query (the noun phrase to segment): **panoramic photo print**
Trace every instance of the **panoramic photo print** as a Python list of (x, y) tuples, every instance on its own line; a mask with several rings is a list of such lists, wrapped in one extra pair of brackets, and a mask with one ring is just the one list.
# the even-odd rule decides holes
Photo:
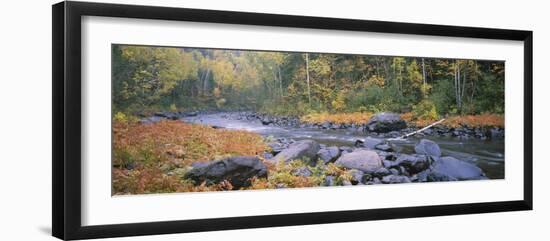
[(111, 44), (112, 152), (112, 195), (271, 189), (392, 184), (504, 179), (504, 109), (505, 61), (464, 59), (321, 53), (288, 52)]

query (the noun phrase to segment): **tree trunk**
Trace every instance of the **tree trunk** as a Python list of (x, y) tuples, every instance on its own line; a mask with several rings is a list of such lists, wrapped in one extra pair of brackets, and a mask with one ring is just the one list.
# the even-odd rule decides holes
[(423, 57), (422, 59), (422, 67), (423, 83), (423, 89), (422, 93), (425, 95), (422, 97), (425, 97), (426, 93), (426, 85), (427, 83), (426, 78), (425, 61)]
[(454, 78), (454, 82), (453, 87), (454, 85), (455, 102), (458, 109), (458, 85), (457, 81), (458, 77), (458, 62), (459, 61), (455, 60), (455, 65), (454, 63), (453, 69), (454, 73), (453, 74)]
[(305, 54), (306, 66), (306, 76), (307, 86), (308, 100), (310, 106), (311, 104), (311, 93), (310, 86), (309, 69), (309, 58), (308, 53)]
[(456, 96), (457, 100), (456, 105), (457, 105), (459, 110), (463, 109), (462, 108), (462, 101), (460, 99), (460, 64), (458, 64), (458, 72), (457, 70), (458, 77), (456, 78), (457, 86), (458, 86), (456, 90)]
[(210, 68), (209, 70), (208, 68), (204, 78), (203, 83), (203, 94), (206, 95), (208, 88), (208, 80), (210, 72)]
[(423, 83), (425, 86), (427, 82), (426, 81), (426, 74), (425, 65), (425, 61), (423, 57), (422, 60), (422, 69), (423, 79)]
[(280, 94), (281, 100), (282, 98), (284, 93), (283, 92), (283, 88), (282, 79), (281, 70), (280, 66), (277, 66), (278, 73), (279, 79)]

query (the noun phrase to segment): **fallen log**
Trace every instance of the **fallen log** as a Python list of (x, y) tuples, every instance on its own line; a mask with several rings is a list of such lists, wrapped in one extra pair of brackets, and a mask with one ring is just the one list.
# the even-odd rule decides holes
[(402, 136), (396, 139), (404, 139), (408, 138), (408, 137), (416, 134), (426, 130), (438, 124), (442, 123), (445, 119), (444, 117), (443, 119), (442, 119), (431, 124), (425, 127), (415, 131)]

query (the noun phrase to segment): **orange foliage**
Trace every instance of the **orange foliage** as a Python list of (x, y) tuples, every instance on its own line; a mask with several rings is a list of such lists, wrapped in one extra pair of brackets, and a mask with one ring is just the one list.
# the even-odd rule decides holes
[(410, 112), (405, 112), (407, 113), (400, 114), (401, 119), (402, 119), (407, 122), (412, 122), (414, 119), (414, 113)]
[[(477, 127), (497, 127), (504, 128), (504, 118), (502, 115), (492, 114), (481, 114), (479, 115), (473, 115), (453, 116), (446, 119), (441, 125), (454, 128), (461, 126), (466, 126), (474, 128)], [(314, 124), (320, 124), (326, 122), (341, 124), (366, 124), (373, 114), (369, 113), (353, 112), (355, 113), (340, 113), (332, 114), (324, 112), (326, 113), (321, 113), (311, 114), (301, 117), (301, 121)], [(408, 112), (400, 114), (400, 117), (409, 124), (413, 124), (419, 127), (424, 127), (438, 120), (434, 119), (417, 119), (412, 112)]]
[(495, 114), (482, 114), (480, 115), (476, 115), (454, 116), (449, 118), (443, 123), (447, 126), (452, 127), (466, 126), (471, 127), (497, 127), (504, 128), (504, 116)]
[[(495, 114), (481, 114), (479, 115), (469, 115), (453, 116), (446, 118), (446, 120), (440, 124), (447, 127), (454, 128), (464, 126), (472, 128), (488, 128), (495, 127), (504, 128), (504, 116)], [(408, 123), (412, 123), (418, 127), (424, 127), (431, 124), (438, 120), (430, 119), (414, 119), (412, 112), (401, 114), (401, 118)]]
[(367, 123), (370, 118), (371, 118), (373, 114), (368, 112), (340, 113), (331, 114), (324, 112), (326, 113), (319, 113), (311, 114), (301, 117), (301, 121), (308, 123), (317, 124), (328, 122), (340, 124), (360, 124)]
[[(192, 162), (215, 160), (230, 156), (251, 156), (260, 154), (267, 148), (260, 135), (251, 132), (225, 129), (215, 129), (207, 126), (184, 123), (180, 121), (162, 121), (157, 123), (145, 125), (134, 123), (118, 122), (113, 123), (113, 194), (140, 193), (149, 193), (193, 191), (226, 190), (230, 184), (226, 183), (207, 187), (203, 185), (195, 186), (182, 180), (180, 175), (168, 175), (175, 170), (185, 170)], [(124, 169), (128, 165), (134, 166), (131, 170)]]

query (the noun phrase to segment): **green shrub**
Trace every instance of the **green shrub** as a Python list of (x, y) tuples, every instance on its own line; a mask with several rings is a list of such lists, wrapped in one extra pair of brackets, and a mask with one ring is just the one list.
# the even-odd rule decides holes
[(438, 115), (437, 110), (435, 105), (432, 101), (428, 100), (423, 100), (417, 104), (413, 107), (413, 113), (415, 118), (418, 119), (431, 119), (433, 120), (438, 119)]
[(169, 110), (172, 112), (177, 112), (178, 110), (178, 109), (174, 103), (173, 103), (169, 106)]

